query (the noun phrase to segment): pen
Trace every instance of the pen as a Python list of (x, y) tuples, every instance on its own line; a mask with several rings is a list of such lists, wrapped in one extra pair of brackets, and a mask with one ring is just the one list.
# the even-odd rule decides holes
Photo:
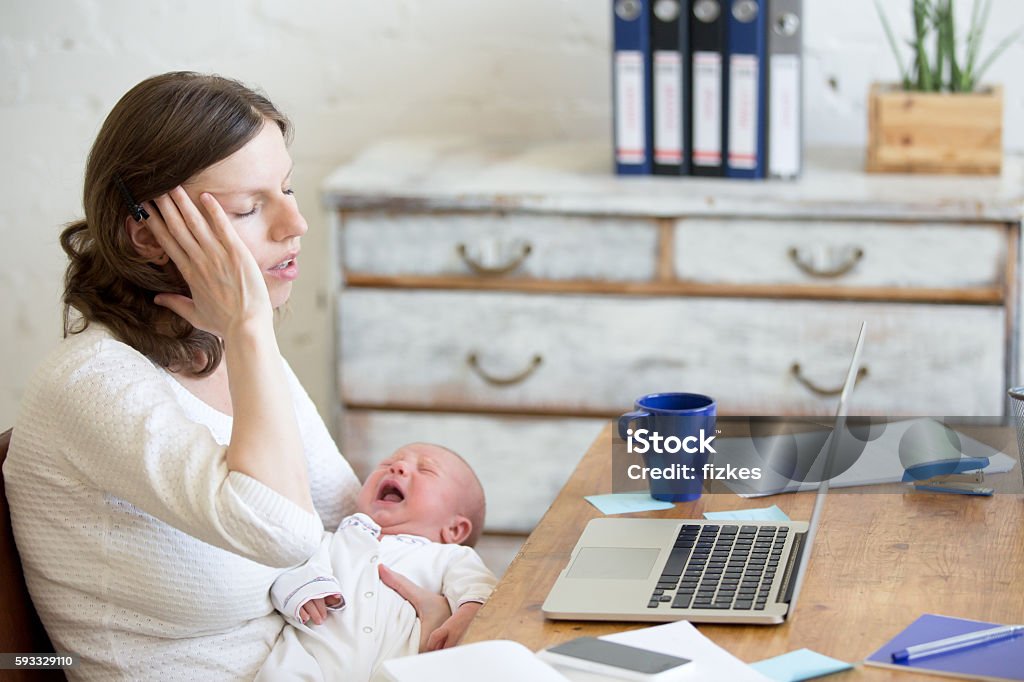
[(1009, 638), (1024, 633), (1024, 626), (1016, 625), (1008, 625), (978, 631), (912, 646), (892, 653), (892, 661), (903, 662), (913, 659), (970, 648)]

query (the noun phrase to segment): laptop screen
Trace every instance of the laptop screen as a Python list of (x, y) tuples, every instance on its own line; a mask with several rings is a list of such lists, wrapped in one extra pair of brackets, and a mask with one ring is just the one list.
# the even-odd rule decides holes
[(848, 371), (840, 394), (833, 431), (828, 441), (822, 479), (819, 485), (804, 544), (801, 551), (800, 562), (796, 570), (794, 584), (787, 617), (791, 617), (799, 595), (810, 559), (814, 540), (823, 511), (832, 471), (832, 463), (837, 452), (840, 435), (845, 428), (845, 422), (849, 397), (856, 382), (860, 365), (860, 358), (865, 337), (866, 323), (862, 322)]

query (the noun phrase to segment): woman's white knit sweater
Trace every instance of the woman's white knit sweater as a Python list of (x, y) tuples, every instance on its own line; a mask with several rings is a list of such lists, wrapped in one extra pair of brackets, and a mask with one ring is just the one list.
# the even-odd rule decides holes
[(331, 529), (352, 509), (360, 485), (347, 462), (341, 457), (311, 401), (286, 363), (286, 371), (304, 447), (318, 519), (249, 476), (227, 470), (225, 454), (233, 420), (192, 395), (165, 371), (94, 324), (84, 332), (65, 339), (38, 370), (26, 391), (3, 472), (16, 540), (33, 600), (57, 650), (78, 654), (83, 663), (68, 673), (72, 679), (119, 680), (252, 680), (285, 623), (270, 603), (269, 588), (282, 569), (305, 561), (317, 548), (325, 525)]

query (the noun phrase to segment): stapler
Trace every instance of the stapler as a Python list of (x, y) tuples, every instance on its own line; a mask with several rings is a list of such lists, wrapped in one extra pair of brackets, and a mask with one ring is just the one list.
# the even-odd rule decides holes
[(949, 492), (963, 494), (989, 496), (993, 494), (994, 489), (984, 485), (985, 479), (983, 471), (979, 470), (960, 474), (951, 474), (934, 476), (923, 480), (915, 480), (914, 485), (916, 490), (940, 492)]
[(993, 488), (985, 486), (983, 469), (991, 463), (988, 457), (969, 456), (963, 453), (957, 433), (943, 424), (932, 420), (923, 420), (909, 429), (900, 443), (900, 458), (905, 470), (902, 481), (913, 483), (916, 490), (987, 496), (993, 495)]

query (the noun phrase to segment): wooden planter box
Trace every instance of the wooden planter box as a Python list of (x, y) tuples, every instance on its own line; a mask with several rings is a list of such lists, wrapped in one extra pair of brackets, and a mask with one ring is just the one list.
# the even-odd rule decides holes
[(1002, 165), (1002, 125), (1003, 95), (1001, 86), (990, 87), (975, 93), (930, 93), (906, 92), (893, 85), (873, 84), (869, 96), (867, 170), (873, 172), (988, 174), (1000, 174)]

